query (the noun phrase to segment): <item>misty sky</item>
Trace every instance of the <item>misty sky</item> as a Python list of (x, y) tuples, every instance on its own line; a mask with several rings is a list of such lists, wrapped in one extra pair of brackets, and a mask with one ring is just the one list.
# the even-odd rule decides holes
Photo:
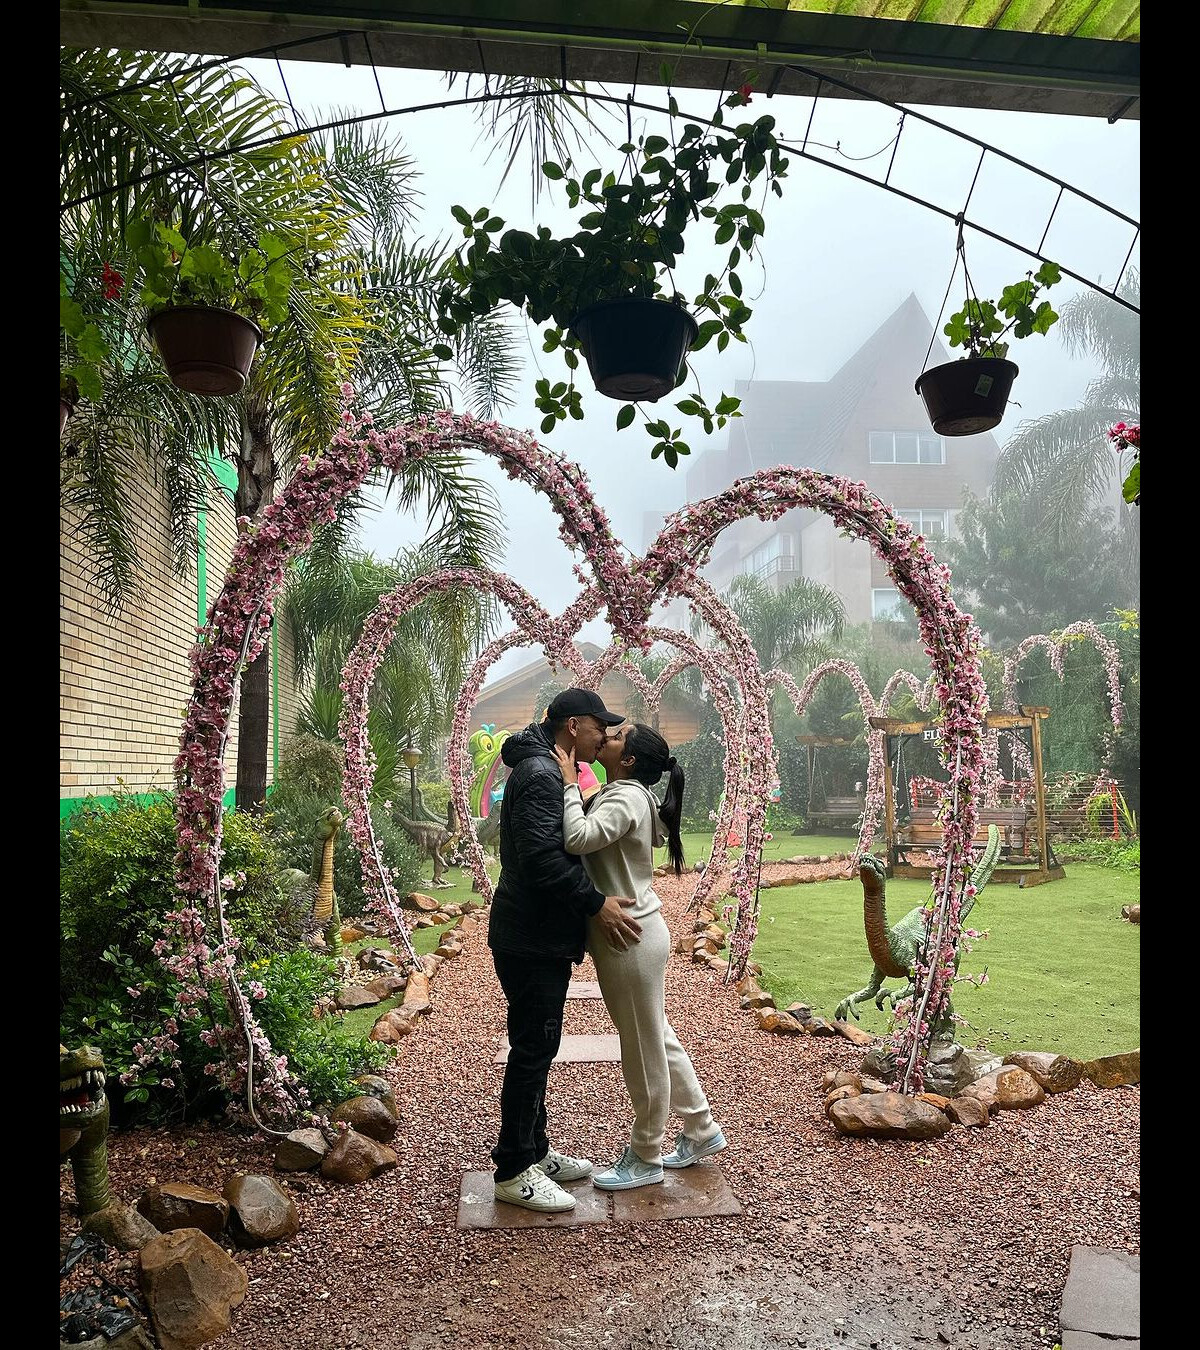
[[(952, 220), (822, 164), (792, 155), (781, 198), (771, 196), (762, 210), (765, 219), (764, 268), (739, 268), (754, 315), (747, 327), (748, 345), (733, 344), (721, 355), (713, 343), (691, 362), (710, 405), (738, 379), (825, 381), (913, 291), (932, 322), (940, 313), (954, 263), (956, 230)], [(531, 202), (529, 160), (523, 158), (500, 187), (507, 151), (490, 140), (471, 110), (455, 108), (391, 117), (385, 123), (417, 164), (422, 201), (419, 232), (427, 238), (460, 238), (450, 206), (489, 207), (511, 227), (572, 228), (562, 197)], [(1139, 123), (946, 108), (923, 108), (928, 115), (1014, 155), (1133, 217), (1139, 218)], [(671, 512), (685, 502), (686, 458), (675, 472), (648, 457), (652, 441), (638, 422), (618, 434), (613, 424), (619, 403), (596, 394), (582, 362), (579, 377), (585, 421), (561, 423), (545, 442), (585, 468), (619, 538), (640, 553), (643, 511)], [(504, 568), (555, 614), (578, 593), (551, 508), (488, 461), (479, 470), (500, 498), (509, 540)], [(1054, 329), (1014, 344), (1009, 356), (1021, 367), (1004, 422), (992, 433), (1002, 443), (1022, 420), (1076, 404), (1096, 372), (1085, 359), (1069, 360)], [(979, 149), (909, 118), (891, 171), (891, 184), (952, 211), (961, 210), (979, 159)], [(809, 151), (882, 179), (899, 119), (890, 107), (822, 98), (809, 130)], [(968, 214), (988, 228), (1037, 248), (1058, 188), (989, 154), (974, 190)], [(1043, 253), (1084, 275), (1111, 286), (1133, 241), (1133, 230), (1068, 195), (1059, 207)], [(284, 62), (288, 90), (299, 113), (314, 122), (381, 107), (371, 68)], [(967, 259), (977, 294), (991, 299), (1037, 264), (1022, 253), (967, 230)], [(505, 306), (517, 330), (527, 335), (520, 393), (501, 421), (536, 433), (541, 415), (533, 404), (533, 383), (538, 377), (567, 378), (560, 358), (542, 353), (539, 334)], [(461, 77), (452, 91), (438, 74), (380, 68), (378, 74), (388, 108), (438, 102), (466, 92)], [(380, 558), (421, 539), (425, 522), (402, 519), (389, 505), (366, 520), (361, 542)], [(737, 119), (772, 113), (780, 139), (801, 143), (812, 107), (811, 99), (756, 96)], [(690, 298), (705, 272), (724, 262), (706, 221), (690, 233), (676, 284)], [(644, 408), (684, 427), (694, 463), (708, 444), (723, 445), (727, 430), (708, 438), (667, 401)], [(580, 167), (618, 168), (620, 156), (596, 135), (576, 159)], [(682, 114), (712, 115), (717, 94), (686, 89), (677, 95)], [(267, 89), (284, 97), (274, 62), (242, 62)], [(594, 116), (616, 145), (625, 139), (625, 120), (598, 109)], [(1066, 278), (1046, 296), (1057, 309), (1085, 288)], [(666, 117), (642, 114), (634, 118), (634, 135), (665, 131)], [(961, 268), (938, 327), (962, 304)], [(530, 660), (525, 648), (495, 666), (492, 679)], [(606, 628), (596, 622), (582, 635), (606, 646)], [(639, 90), (644, 102), (665, 104), (664, 90)], [(913, 379), (921, 373), (925, 352), (912, 352)], [(914, 392), (914, 427), (928, 422)]]

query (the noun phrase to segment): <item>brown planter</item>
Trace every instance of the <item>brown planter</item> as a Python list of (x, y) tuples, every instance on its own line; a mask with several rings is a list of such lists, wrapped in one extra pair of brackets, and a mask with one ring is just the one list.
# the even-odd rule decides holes
[(148, 327), (173, 383), (187, 392), (203, 395), (218, 396), (236, 394), (244, 388), (247, 376), (263, 334), (257, 324), (230, 310), (204, 306), (175, 306), (160, 311), (149, 318)]
[(700, 331), (689, 311), (669, 301), (632, 298), (622, 298), (598, 303), (580, 312), (570, 328), (583, 350), (597, 390), (606, 396), (630, 402), (656, 401), (676, 388), (682, 361)]
[(1002, 419), (1011, 389), (1019, 369), (1012, 361), (989, 357), (973, 357), (950, 362), (927, 370), (916, 379), (915, 388), (922, 399), (935, 432), (945, 436), (963, 436), (979, 434), (993, 429)]

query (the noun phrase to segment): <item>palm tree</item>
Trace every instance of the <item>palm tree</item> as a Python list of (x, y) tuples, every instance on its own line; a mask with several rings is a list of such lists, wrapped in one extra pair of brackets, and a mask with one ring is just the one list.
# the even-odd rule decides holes
[[(1127, 469), (1114, 454), (1104, 433), (1115, 423), (1140, 421), (1140, 315), (1090, 290), (1064, 305), (1058, 328), (1071, 355), (1086, 353), (1098, 360), (1104, 372), (1088, 386), (1082, 404), (1021, 423), (1001, 451), (992, 490), (993, 499), (1012, 496), (1038, 504), (1043, 524), (1064, 539), (1084, 514), (1096, 506), (1116, 474), (1119, 483)], [(1118, 294), (1140, 308), (1140, 273), (1131, 268)], [(1123, 523), (1134, 538), (1132, 511), (1123, 508)]]
[[(723, 597), (737, 615), (757, 652), (762, 670), (816, 664), (832, 654), (832, 644), (841, 639), (846, 619), (845, 606), (840, 596), (829, 588), (804, 576), (777, 591), (758, 576), (738, 575), (731, 582)], [(693, 634), (699, 634), (704, 628), (702, 620), (692, 619)]]
[[(113, 350), (136, 349), (134, 361), (109, 381), (104, 399), (81, 418), (64, 451), (63, 496), (77, 505), (110, 601), (122, 603), (136, 577), (137, 559), (129, 539), (126, 482), (149, 469), (177, 486), (172, 519), (177, 565), (185, 568), (192, 543), (190, 510), (204, 490), (202, 464), (210, 447), (237, 462), (236, 512), (251, 518), (264, 508), (302, 454), (320, 454), (338, 423), (340, 384), (348, 375), (367, 391), (390, 391), (381, 415), (395, 421), (449, 401), (431, 357), (432, 321), (420, 323), (437, 257), (405, 246), (403, 230), (411, 204), (411, 168), (382, 137), (336, 139), (315, 148), (310, 137), (290, 136), (286, 109), (225, 67), (199, 68), (176, 56), (87, 51), (64, 53), (60, 71), (62, 87), (61, 180), (64, 237), (79, 255), (120, 260), (126, 222), (150, 210), (181, 216), (189, 238), (203, 237), (232, 252), (260, 227), (292, 239), (304, 264), (290, 297), (288, 320), (259, 354), (244, 393), (233, 400), (205, 400), (180, 393), (147, 364), (145, 346), (125, 337)], [(442, 540), (455, 539), (459, 561), (483, 562), (495, 548), (496, 534), (487, 489), (464, 475), (462, 459), (449, 455), (426, 458), (396, 484), (401, 506), (425, 501)], [(237, 805), (251, 807), (265, 798), (269, 693), (266, 652), (241, 678)], [(490, 412), (514, 374), (503, 331), (491, 327), (468, 339), (467, 367), (474, 372), (477, 400)], [(359, 499), (345, 503), (326, 546), (344, 543)], [(257, 150), (228, 153), (226, 145), (273, 134), (281, 139)]]

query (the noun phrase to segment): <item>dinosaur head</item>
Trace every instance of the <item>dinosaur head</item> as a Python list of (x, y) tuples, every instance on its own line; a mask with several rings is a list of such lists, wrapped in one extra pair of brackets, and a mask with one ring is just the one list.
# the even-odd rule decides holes
[(886, 869), (884, 861), (875, 855), (867, 853), (862, 855), (859, 860), (859, 866), (860, 880), (865, 884), (879, 885), (883, 883), (886, 877)]
[(344, 819), (339, 809), (335, 807), (331, 807), (322, 814), (319, 818), (317, 826), (319, 837), (326, 839), (335, 836)]
[(71, 1051), (60, 1045), (60, 1128), (81, 1129), (108, 1111), (108, 1101), (105, 1091), (104, 1059), (100, 1050), (91, 1046), (83, 1046)]

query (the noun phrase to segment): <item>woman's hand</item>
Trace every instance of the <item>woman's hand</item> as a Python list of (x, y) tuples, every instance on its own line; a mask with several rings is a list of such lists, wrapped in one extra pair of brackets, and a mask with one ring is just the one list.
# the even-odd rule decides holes
[(552, 748), (553, 754), (563, 779), (565, 785), (578, 785), (578, 767), (573, 753), (569, 754), (556, 744)]

